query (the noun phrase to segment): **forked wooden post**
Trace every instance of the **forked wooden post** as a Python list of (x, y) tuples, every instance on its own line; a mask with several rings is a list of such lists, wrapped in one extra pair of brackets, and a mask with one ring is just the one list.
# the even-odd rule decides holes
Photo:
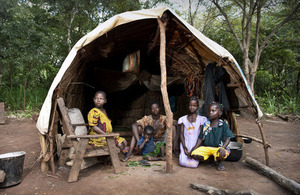
[(263, 143), (264, 151), (265, 153), (266, 165), (269, 166), (269, 160), (268, 149), (269, 145), (266, 141), (266, 140), (262, 124), (260, 120), (258, 119), (257, 118), (256, 122), (258, 125), (261, 135)]
[(48, 144), (47, 146), (45, 135), (40, 134), (40, 141), (42, 156), (43, 158), (41, 162), (41, 172), (43, 172), (43, 173), (47, 171), (49, 167), (48, 166), (48, 162), (45, 160), (48, 148)]
[(167, 119), (167, 137), (166, 142), (167, 140), (166, 153), (167, 160), (166, 165), (166, 171), (167, 173), (171, 173), (173, 172), (172, 159), (172, 130), (173, 118), (173, 114), (171, 111), (171, 109), (168, 97), (167, 86), (167, 82), (166, 61), (166, 54), (165, 56), (166, 48), (166, 42), (165, 25), (161, 20), (159, 17), (157, 20), (159, 25), (160, 31), (160, 58), (161, 78), (161, 91), (165, 110)]
[(49, 149), (50, 155), (50, 165), (52, 172), (53, 176), (55, 173), (55, 166), (54, 162), (53, 145), (53, 129), (55, 118), (55, 116), (57, 108), (57, 99), (55, 99), (54, 106), (53, 114), (51, 118), (51, 123), (50, 125), (48, 137), (50, 145), (49, 147), (51, 148)]

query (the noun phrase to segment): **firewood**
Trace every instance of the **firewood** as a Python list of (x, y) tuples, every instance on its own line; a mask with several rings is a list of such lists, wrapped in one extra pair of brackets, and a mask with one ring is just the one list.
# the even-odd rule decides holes
[(261, 173), (265, 175), (273, 180), (280, 185), (286, 188), (296, 194), (300, 194), (300, 184), (296, 182), (295, 181), (285, 177), (269, 167), (252, 158), (248, 157), (247, 156), (246, 161), (249, 165), (255, 169), (256, 169)]
[(288, 121), (289, 117), (286, 115), (277, 114), (276, 116), (285, 121)]
[(191, 187), (195, 189), (200, 191), (205, 192), (208, 194), (217, 195), (258, 195), (258, 193), (251, 190), (241, 191), (233, 191), (225, 189), (226, 190), (216, 188), (212, 186), (210, 186), (194, 183), (195, 184), (191, 184)]

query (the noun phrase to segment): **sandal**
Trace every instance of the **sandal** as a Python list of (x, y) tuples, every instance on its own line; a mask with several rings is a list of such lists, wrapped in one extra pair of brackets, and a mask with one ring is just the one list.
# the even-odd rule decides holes
[(128, 154), (122, 159), (121, 160), (122, 162), (126, 162), (126, 161), (134, 156), (133, 154), (128, 155)]
[(150, 166), (150, 163), (148, 163), (148, 160), (143, 159), (138, 162), (140, 162), (142, 166)]
[(225, 171), (225, 166), (223, 164), (219, 163), (217, 167), (217, 170), (220, 171)]

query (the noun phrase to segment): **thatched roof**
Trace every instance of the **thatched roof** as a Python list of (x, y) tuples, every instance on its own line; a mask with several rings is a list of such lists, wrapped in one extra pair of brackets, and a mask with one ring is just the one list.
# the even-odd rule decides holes
[[(159, 53), (159, 30), (157, 20), (158, 17), (167, 22), (166, 31), (167, 43), (166, 48), (166, 56), (167, 72), (170, 82), (179, 82), (183, 83), (188, 77), (192, 76), (195, 80), (204, 81), (205, 68), (207, 64), (215, 62), (220, 66), (224, 67), (229, 76), (227, 84), (228, 92), (232, 94), (230, 102), (232, 110), (239, 110), (243, 109), (248, 110), (257, 118), (263, 115), (253, 96), (242, 72), (238, 64), (231, 54), (224, 48), (205, 36), (178, 16), (168, 8), (164, 8), (126, 12), (115, 16), (100, 25), (77, 42), (68, 55), (53, 82), (44, 103), (37, 123), (37, 127), (42, 134), (48, 133), (49, 120), (51, 112), (54, 90), (68, 101), (68, 105), (72, 107), (83, 107), (85, 100), (83, 97), (87, 90), (83, 86), (90, 88), (100, 88), (107, 91), (122, 90), (135, 82), (152, 84), (160, 78)], [(139, 50), (141, 54), (140, 73), (122, 73), (122, 63), (127, 54)]]

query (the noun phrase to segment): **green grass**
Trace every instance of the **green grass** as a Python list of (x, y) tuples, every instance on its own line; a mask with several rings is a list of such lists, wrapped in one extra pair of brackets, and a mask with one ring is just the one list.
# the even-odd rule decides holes
[(296, 97), (292, 97), (286, 96), (277, 97), (269, 92), (266, 92), (264, 97), (256, 97), (257, 100), (259, 105), (264, 113), (268, 113), (273, 115), (280, 114), (300, 114), (300, 103), (298, 99), (298, 103)]
[[(23, 110), (24, 99), (23, 96), (23, 88), (22, 86), (11, 88), (7, 86), (1, 86), (0, 102), (5, 102), (5, 107), (6, 111), (11, 112), (19, 110)], [(29, 111), (33, 112), (38, 111), (40, 110), (48, 91), (48, 89), (38, 88), (30, 88), (26, 90), (26, 98), (25, 111)]]

